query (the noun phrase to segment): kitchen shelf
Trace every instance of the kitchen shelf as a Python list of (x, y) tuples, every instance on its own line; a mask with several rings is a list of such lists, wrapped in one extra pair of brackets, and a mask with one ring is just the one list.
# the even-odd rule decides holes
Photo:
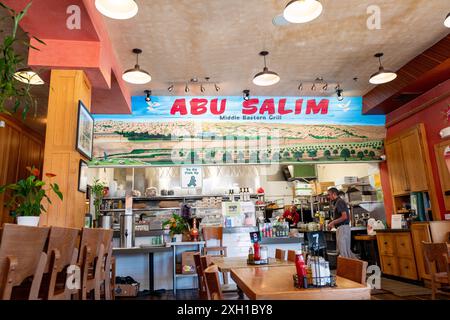
[[(217, 194), (215, 195), (191, 195), (171, 196), (167, 196), (145, 197), (133, 197), (133, 201), (153, 201), (176, 200), (193, 200), (197, 199), (199, 200), (205, 198), (218, 197), (227, 199), (231, 197), (228, 195), (221, 194)], [(125, 197), (104, 197), (103, 200), (125, 200)], [(258, 198), (258, 196), (263, 196), (266, 194), (250, 194), (251, 198)], [(234, 197), (236, 198), (240, 197), (240, 195), (235, 193)]]
[(196, 273), (190, 274), (180, 274), (177, 273), (176, 272), (175, 277), (180, 278), (196, 277), (197, 275)]
[[(180, 208), (178, 207), (174, 207), (170, 208), (156, 208), (138, 209), (132, 209), (133, 212), (153, 211), (173, 210), (180, 210)], [(100, 210), (100, 212), (122, 212), (127, 211), (124, 209), (102, 209), (104, 210)]]

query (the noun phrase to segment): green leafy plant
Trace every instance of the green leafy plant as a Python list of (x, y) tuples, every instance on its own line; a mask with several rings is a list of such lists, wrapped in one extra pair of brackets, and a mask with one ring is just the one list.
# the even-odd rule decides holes
[(165, 221), (164, 221), (162, 225), (164, 229), (169, 229), (172, 236), (175, 234), (181, 234), (188, 230), (189, 230), (189, 226), (185, 219), (179, 215), (177, 214), (173, 214), (171, 218)]
[[(32, 86), (30, 82), (26, 83), (21, 82), (14, 78), (16, 71), (25, 66), (23, 57), (16, 53), (16, 46), (21, 45), (34, 50), (40, 50), (31, 45), (28, 40), (20, 39), (17, 35), (20, 21), (22, 20), (31, 5), (31, 1), (22, 11), (18, 12), (0, 2), (0, 7), (7, 10), (9, 16), (3, 19), (12, 18), (13, 24), (11, 33), (3, 37), (3, 41), (0, 45), (0, 113), (12, 114), (6, 107), (6, 103), (10, 100), (12, 107), (12, 112), (15, 113), (22, 107), (22, 118), (25, 119), (27, 114), (31, 107), (34, 107), (35, 113), (37, 110), (37, 100), (31, 95), (30, 90)], [(44, 44), (46, 43), (33, 36), (31, 37), (40, 43)], [(24, 34), (28, 36), (29, 33)]]
[(91, 190), (94, 197), (94, 202), (95, 214), (97, 218), (99, 217), (100, 213), (100, 208), (104, 195), (104, 189), (106, 185), (98, 179), (95, 179), (92, 186)]
[[(10, 200), (7, 202), (7, 206), (14, 212), (16, 216), (39, 216), (41, 213), (46, 211), (42, 203), (44, 197), (50, 205), (52, 203), (47, 193), (49, 191), (53, 191), (61, 201), (64, 199), (57, 183), (49, 183), (49, 188), (45, 190), (46, 183), (38, 178), (40, 175), (39, 169), (27, 167), (27, 170), (30, 171), (30, 176), (13, 184), (4, 185), (0, 187), (0, 193), (5, 193), (8, 189), (12, 192)], [(55, 177), (56, 175), (48, 172), (46, 175), (49, 179)]]

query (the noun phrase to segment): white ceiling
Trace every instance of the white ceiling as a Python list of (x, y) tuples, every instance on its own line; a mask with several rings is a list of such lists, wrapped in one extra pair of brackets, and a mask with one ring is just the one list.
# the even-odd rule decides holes
[[(383, 62), (386, 68), (397, 69), (447, 35), (450, 30), (443, 26), (443, 19), (450, 10), (450, 2), (446, 0), (321, 0), (324, 10), (319, 18), (307, 24), (280, 26), (274, 26), (271, 19), (281, 13), (288, 0), (178, 0), (174, 1), (160, 0), (136, 0), (139, 6), (139, 15), (129, 20), (113, 20), (105, 17), (109, 33), (123, 70), (133, 67), (135, 59), (131, 51), (135, 46), (144, 50), (140, 60), (141, 67), (149, 71), (154, 80), (149, 84), (142, 86), (131, 85), (130, 89), (134, 95), (143, 95), (143, 89), (153, 89), (153, 95), (168, 95), (167, 87), (174, 81), (179, 83), (172, 94), (185, 95), (183, 82), (193, 77), (202, 78), (208, 76), (221, 87), (220, 95), (240, 95), (243, 89), (250, 89), (252, 95), (324, 95), (320, 92), (310, 92), (311, 81), (319, 76), (332, 83), (340, 82), (347, 95), (363, 95), (374, 86), (368, 84), (369, 76), (377, 70), (378, 65), (373, 55), (380, 51), (386, 53)], [(278, 72), (281, 77), (280, 83), (271, 87), (261, 88), (252, 84), (253, 75), (263, 69), (263, 59), (257, 55), (263, 49), (269, 50), (268, 69)], [(366, 25), (368, 5), (378, 5), (381, 10), (381, 30), (369, 30)], [(198, 85), (191, 88), (190, 94), (201, 95)], [(204, 95), (217, 95), (211, 84)], [(297, 88), (300, 81), (304, 83), (304, 90), (301, 94)], [(354, 77), (360, 78), (356, 83)]]

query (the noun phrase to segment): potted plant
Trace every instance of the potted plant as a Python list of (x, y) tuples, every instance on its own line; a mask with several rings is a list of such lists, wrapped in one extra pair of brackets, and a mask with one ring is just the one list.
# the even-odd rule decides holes
[(92, 186), (91, 191), (93, 193), (91, 193), (94, 199), (93, 203), (95, 211), (95, 220), (96, 218), (97, 222), (100, 215), (100, 209), (102, 201), (104, 196), (104, 192), (106, 185), (98, 179), (95, 179)]
[[(37, 226), (39, 223), (39, 217), (42, 212), (46, 212), (45, 208), (42, 202), (45, 198), (50, 205), (52, 203), (48, 195), (48, 192), (53, 191), (61, 201), (63, 200), (63, 196), (59, 189), (58, 183), (49, 183), (49, 188), (45, 188), (46, 182), (39, 180), (40, 172), (37, 168), (26, 167), (30, 173), (29, 177), (12, 184), (5, 185), (0, 187), (0, 193), (4, 193), (7, 189), (11, 191), (11, 197), (7, 204), (17, 218), (17, 223), (20, 225)], [(46, 176), (51, 179), (57, 175), (48, 172)]]
[(188, 229), (188, 225), (185, 219), (179, 215), (174, 213), (171, 218), (165, 221), (164, 221), (162, 225), (165, 230), (169, 230), (171, 238), (176, 240), (174, 241), (176, 242), (181, 242), (182, 240), (183, 233), (187, 231)]
[[(0, 113), (10, 114), (9, 109), (16, 113), (21, 106), (22, 108), (22, 117), (25, 118), (31, 106), (37, 112), (37, 100), (31, 95), (30, 90), (33, 84), (42, 84), (42, 82), (37, 82), (33, 80), (41, 79), (24, 64), (25, 59), (17, 53), (18, 45), (22, 45), (34, 50), (40, 50), (30, 45), (28, 40), (18, 38), (19, 24), (24, 17), (31, 5), (31, 1), (22, 11), (17, 12), (0, 2), (0, 7), (8, 11), (12, 18), (12, 28), (10, 34), (2, 36), (3, 41), (0, 45)], [(45, 44), (44, 42), (35, 37), (32, 37), (40, 43)], [(10, 102), (11, 108), (7, 108), (7, 102)], [(25, 31), (25, 36), (29, 35)]]

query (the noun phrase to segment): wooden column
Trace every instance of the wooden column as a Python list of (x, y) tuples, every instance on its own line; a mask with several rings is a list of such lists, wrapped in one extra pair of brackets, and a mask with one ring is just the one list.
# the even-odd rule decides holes
[(79, 99), (90, 111), (91, 101), (91, 85), (83, 70), (52, 70), (51, 74), (46, 133), (43, 171), (46, 181), (45, 173), (53, 173), (57, 175), (52, 181), (58, 183), (64, 198), (62, 202), (55, 195), (51, 195), (52, 204), (47, 206), (47, 212), (41, 215), (40, 224), (48, 226), (82, 227), (85, 213), (85, 194), (78, 191), (79, 160), (84, 158), (76, 149), (76, 140)]

